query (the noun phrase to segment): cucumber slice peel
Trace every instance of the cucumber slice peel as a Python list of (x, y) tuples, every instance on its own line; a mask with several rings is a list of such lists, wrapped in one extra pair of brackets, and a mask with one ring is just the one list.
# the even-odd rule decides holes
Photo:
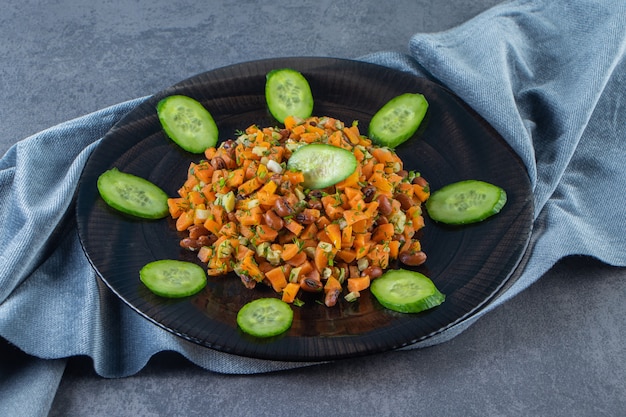
[(304, 76), (299, 72), (295, 70), (287, 68), (283, 68), (270, 71), (266, 76), (265, 96), (269, 111), (275, 119), (282, 123), (289, 116), (294, 116), (304, 119), (310, 117), (312, 113), (314, 103), (312, 93), (308, 82)]
[(246, 304), (240, 309), (237, 315), (237, 323), (241, 330), (246, 333), (256, 337), (269, 337), (276, 336), (285, 332), (290, 328), (293, 320), (293, 312), (290, 306), (286, 303), (276, 298), (260, 298)]
[(389, 270), (379, 277), (372, 281), (370, 289), (372, 293), (381, 305), (391, 310), (403, 313), (416, 313), (436, 307), (445, 301), (445, 295), (440, 292), (429, 278), (422, 274), (417, 272), (403, 269)]
[(161, 219), (169, 214), (167, 202), (169, 196), (159, 187), (146, 179), (127, 173), (125, 173), (116, 168), (113, 168), (100, 175), (97, 181), (97, 187), (102, 198), (107, 204), (118, 211), (138, 217), (148, 219)]
[(197, 154), (203, 153), (208, 148), (215, 146), (218, 140), (218, 128), (212, 116), (206, 108), (199, 102), (193, 98), (181, 95), (173, 95), (160, 100), (157, 105), (157, 113), (162, 126), (167, 136), (186, 151)]
[(386, 146), (393, 149), (409, 139), (418, 129), (428, 109), (428, 103), (425, 97), (421, 94), (406, 93), (395, 97), (390, 100), (374, 114), (370, 122), (368, 133), (373, 142), (381, 146)]
[(303, 187), (310, 189), (320, 189), (328, 187), (337, 183), (349, 177), (355, 170), (357, 166), (357, 160), (353, 153), (345, 149), (331, 145), (319, 143), (304, 145), (295, 150), (288, 161), (287, 168), (303, 172), (304, 176), (304, 180)]
[(173, 260), (160, 260), (146, 264), (140, 271), (140, 280), (154, 293), (160, 296), (170, 298), (181, 298), (195, 294), (204, 288), (207, 282), (206, 275), (203, 268), (193, 263), (189, 262)]
[(434, 221), (452, 225), (459, 225), (480, 222), (500, 212), (507, 202), (507, 195), (504, 189), (487, 182), (476, 180), (465, 180), (447, 185), (432, 193), (425, 205), (429, 215)]

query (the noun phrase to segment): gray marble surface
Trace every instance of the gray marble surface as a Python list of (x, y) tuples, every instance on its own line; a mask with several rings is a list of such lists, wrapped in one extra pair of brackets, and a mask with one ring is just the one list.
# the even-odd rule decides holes
[[(535, 285), (488, 315), (460, 336), (445, 344), (418, 351), (393, 352), (279, 373), (247, 376), (220, 375), (204, 371), (171, 352), (159, 354), (137, 375), (122, 379), (102, 379), (95, 374), (88, 359), (71, 358), (52, 405), (50, 416), (298, 415), (303, 417), (336, 414), (350, 416), (388, 415), (393, 416), (617, 416), (626, 414), (626, 271), (585, 258), (570, 258), (559, 263)], [(178, 81), (209, 69), (259, 58), (302, 55), (354, 58), (376, 51), (405, 51), (412, 33), (442, 31), (466, 21), (499, 0), (411, 0), (383, 2), (347, 0), (289, 1), (211, 1), (177, 0), (80, 2), (75, 0), (35, 1), (7, 0), (0, 11), (0, 107), (0, 154), (15, 142), (41, 130), (67, 120), (128, 99), (152, 94)], [(28, 359), (10, 350), (13, 367)]]

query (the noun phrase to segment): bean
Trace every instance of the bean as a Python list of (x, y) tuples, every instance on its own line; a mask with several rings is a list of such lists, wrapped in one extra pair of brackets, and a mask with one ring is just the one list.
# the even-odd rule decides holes
[(308, 201), (307, 206), (312, 209), (322, 210), (323, 209), (323, 205), (321, 201), (319, 200), (313, 199)]
[(372, 185), (368, 185), (368, 186), (362, 188), (362, 192), (364, 197), (364, 201), (367, 203), (371, 202), (376, 192), (376, 188)]
[(264, 215), (266, 223), (269, 226), (273, 229), (278, 231), (279, 230), (284, 226), (284, 222), (283, 222), (282, 218), (279, 217), (273, 209), (269, 209)]
[(399, 255), (399, 260), (404, 264), (410, 266), (417, 266), (423, 264), (426, 260), (426, 254), (422, 251), (418, 251), (413, 253), (409, 251), (402, 251)]
[(315, 222), (316, 219), (313, 216), (310, 212), (306, 210), (296, 214), (295, 219), (300, 223), (306, 225), (308, 225)]
[(407, 195), (403, 193), (398, 193), (394, 195), (394, 199), (400, 202), (402, 210), (407, 210), (411, 208), (414, 204), (412, 198)]
[(291, 215), (293, 212), (293, 210), (288, 203), (285, 198), (278, 198), (275, 203), (274, 208), (275, 212), (281, 217), (285, 217)]
[(377, 200), (379, 204), (378, 209), (380, 213), (386, 216), (392, 213), (392, 207), (391, 203), (387, 197), (383, 195), (379, 195)]
[(211, 159), (211, 165), (212, 165), (214, 169), (224, 169), (226, 168), (226, 164), (224, 160), (220, 157), (215, 157)]
[(320, 199), (323, 195), (322, 191), (321, 190), (315, 189), (316, 190), (311, 190), (308, 194), (309, 197), (311, 198)]
[(200, 225), (194, 225), (189, 228), (189, 238), (194, 239), (194, 240), (199, 238), (200, 236), (209, 234), (209, 232), (204, 226)]
[(425, 177), (417, 176), (412, 180), (412, 184), (415, 184), (425, 187), (429, 185), (427, 181), (423, 178)]
[(235, 155), (236, 148), (236, 144), (234, 140), (230, 139), (222, 143), (221, 147), (225, 150), (226, 150), (229, 155), (229, 156), (234, 157)]
[(323, 289), (323, 285), (320, 280), (305, 277), (305, 278), (301, 280), (300, 285), (300, 287), (303, 291), (308, 292), (319, 292)]
[(213, 244), (217, 239), (218, 238), (214, 235), (208, 236), (210, 235), (203, 235), (198, 237), (197, 242), (197, 243), (200, 247), (205, 246), (209, 246)]
[(186, 238), (185, 238), (180, 241), (180, 246), (186, 249), (195, 250), (200, 248), (201, 246), (196, 239)]
[(371, 280), (372, 279), (379, 277), (382, 275), (383, 271), (381, 267), (372, 265), (373, 266), (369, 266), (364, 270), (361, 273), (362, 276), (369, 276)]
[(403, 178), (409, 177), (407, 176), (409, 175), (408, 171), (407, 171), (403, 169), (403, 170), (398, 171), (397, 174), (398, 175), (402, 177)]
[(338, 300), (340, 293), (341, 292), (337, 289), (333, 289), (333, 290), (328, 291), (325, 296), (324, 304), (328, 307), (332, 307), (335, 306)]

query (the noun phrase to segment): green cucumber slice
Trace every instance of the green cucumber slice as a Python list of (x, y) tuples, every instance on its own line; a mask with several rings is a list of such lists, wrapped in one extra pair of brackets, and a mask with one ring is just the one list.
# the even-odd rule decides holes
[(160, 100), (157, 105), (157, 113), (162, 126), (167, 136), (186, 151), (197, 154), (203, 153), (208, 148), (215, 146), (218, 140), (218, 128), (212, 116), (206, 108), (200, 103), (194, 99), (183, 95), (173, 95)]
[(293, 312), (290, 306), (281, 300), (276, 298), (260, 298), (246, 304), (240, 309), (237, 315), (237, 323), (243, 332), (256, 337), (272, 337), (283, 333), (290, 328), (293, 320)]
[(288, 68), (271, 70), (266, 77), (265, 96), (269, 111), (279, 122), (284, 123), (285, 118), (289, 116), (293, 116), (305, 119), (311, 116), (314, 102), (309, 84), (305, 77), (299, 72)]
[(370, 289), (372, 293), (379, 302), (381, 304), (388, 309), (403, 313), (417, 313), (434, 307), (439, 305), (445, 301), (445, 295), (440, 292), (429, 278), (420, 273), (408, 270), (399, 269), (397, 270), (389, 270), (379, 277), (373, 280)]
[(146, 264), (140, 271), (140, 280), (154, 293), (160, 296), (170, 298), (180, 298), (195, 294), (204, 288), (207, 282), (206, 275), (203, 268), (193, 263), (189, 262), (173, 260), (160, 260)]
[(100, 175), (97, 181), (97, 187), (102, 198), (108, 205), (117, 210), (134, 216), (149, 219), (159, 219), (168, 215), (168, 195), (160, 188), (146, 179), (130, 174), (119, 171), (117, 168), (113, 168)]
[(466, 180), (447, 185), (432, 193), (425, 205), (429, 215), (435, 221), (447, 224), (458, 225), (479, 222), (500, 212), (506, 203), (507, 197), (506, 191), (495, 185), (480, 180)]
[(370, 122), (368, 133), (369, 137), (377, 144), (381, 146), (386, 146), (393, 149), (410, 138), (418, 129), (425, 115), (428, 108), (428, 103), (425, 97), (421, 94), (406, 93), (401, 95), (394, 97), (375, 113)]
[(304, 176), (304, 180), (303, 187), (310, 189), (320, 189), (328, 187), (337, 183), (345, 179), (353, 173), (357, 166), (357, 160), (353, 153), (345, 149), (331, 145), (319, 143), (304, 145), (294, 151), (288, 161), (287, 168), (303, 172)]

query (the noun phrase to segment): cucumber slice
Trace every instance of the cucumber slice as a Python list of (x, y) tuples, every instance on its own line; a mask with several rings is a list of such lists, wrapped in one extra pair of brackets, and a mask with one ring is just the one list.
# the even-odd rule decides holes
[(248, 303), (241, 308), (237, 315), (237, 323), (243, 332), (256, 337), (270, 337), (278, 335), (288, 330), (291, 326), (293, 319), (293, 312), (290, 306), (286, 303), (276, 298), (261, 298)]
[(202, 267), (193, 263), (189, 262), (173, 260), (160, 260), (146, 264), (140, 271), (140, 280), (154, 293), (162, 297), (175, 298), (180, 298), (195, 294), (204, 288), (207, 282), (206, 275)]
[(377, 144), (381, 146), (386, 146), (393, 149), (410, 138), (416, 132), (422, 121), (428, 108), (428, 103), (425, 97), (421, 94), (406, 93), (393, 98), (377, 111), (370, 121), (368, 132), (369, 137)]
[(168, 213), (167, 194), (157, 186), (146, 179), (130, 174), (119, 171), (117, 168), (113, 168), (100, 175), (97, 181), (97, 187), (102, 198), (108, 205), (117, 210), (134, 216), (149, 219), (159, 219), (165, 217)]
[(502, 188), (486, 182), (475, 180), (466, 180), (447, 185), (431, 194), (425, 205), (430, 217), (437, 222), (456, 225), (479, 222), (500, 212), (507, 200), (506, 192)]
[(345, 149), (331, 145), (319, 143), (315, 143), (302, 146), (295, 150), (288, 161), (287, 168), (303, 172), (304, 176), (303, 188), (320, 189), (328, 187), (337, 183), (345, 179), (353, 173), (357, 166), (357, 161), (353, 153)]
[(429, 278), (420, 273), (408, 270), (399, 269), (397, 270), (389, 270), (379, 277), (372, 281), (371, 287), (371, 292), (382, 305), (387, 308), (398, 312), (407, 313), (417, 313), (432, 308), (441, 304), (445, 299), (445, 295), (440, 292)]
[(157, 107), (158, 116), (166, 135), (186, 151), (197, 154), (203, 153), (208, 148), (215, 146), (218, 140), (218, 128), (211, 114), (199, 102), (192, 98), (181, 95), (173, 95), (165, 98), (158, 102)]
[(265, 97), (270, 113), (282, 124), (287, 116), (293, 116), (301, 118), (307, 118), (311, 116), (313, 109), (313, 98), (309, 84), (305, 77), (297, 71), (288, 68), (272, 70), (266, 75)]

